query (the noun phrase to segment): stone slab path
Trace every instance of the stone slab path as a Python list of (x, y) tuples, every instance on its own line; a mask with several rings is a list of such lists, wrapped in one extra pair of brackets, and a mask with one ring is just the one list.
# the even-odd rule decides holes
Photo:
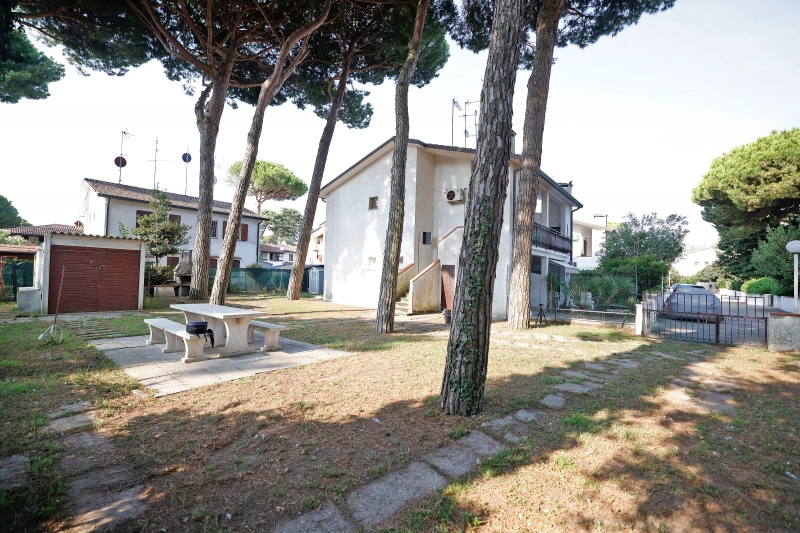
[[(254, 353), (228, 358), (211, 359), (190, 363), (182, 363), (183, 352), (161, 353), (162, 345), (149, 346), (145, 342), (150, 336), (143, 336), (94, 340), (92, 344), (121, 366), (125, 372), (146, 387), (153, 389), (158, 397), (243, 378), (265, 372), (303, 365), (349, 355), (349, 353), (280, 337), (280, 350), (265, 352), (257, 351), (263, 344), (263, 333), (255, 332), (256, 342), (249, 344)], [(219, 352), (219, 348), (211, 348), (209, 343), (204, 352), (207, 356)]]
[(384, 524), (406, 506), (422, 499), (447, 486), (452, 480), (463, 476), (476, 469), (481, 460), (502, 450), (504, 446), (481, 431), (473, 430), (464, 437), (423, 457), (420, 461), (416, 461), (397, 471), (392, 472), (373, 482), (352, 492), (340, 508), (329, 502), (320, 509), (278, 526), (274, 531), (282, 533), (352, 533), (366, 529), (371, 530)]

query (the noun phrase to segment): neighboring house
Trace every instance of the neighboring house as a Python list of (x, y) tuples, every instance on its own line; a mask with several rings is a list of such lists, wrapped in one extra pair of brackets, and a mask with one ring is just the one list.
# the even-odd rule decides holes
[(277, 245), (269, 243), (260, 243), (260, 253), (261, 251), (260, 261), (278, 265), (294, 261), (296, 250), (296, 246), (286, 245)]
[[(153, 198), (151, 189), (90, 179), (85, 179), (81, 185), (80, 193), (79, 216), (86, 234), (106, 236), (120, 236), (119, 229), (120, 224), (133, 229), (136, 225), (137, 217), (150, 213), (149, 203)], [(259, 252), (258, 239), (263, 218), (249, 209), (244, 209), (239, 235), (234, 255), (233, 267), (238, 267), (258, 261)], [(167, 193), (172, 206), (169, 217), (191, 227), (187, 235), (188, 241), (183, 250), (193, 250), (195, 239), (199, 198), (171, 193)], [(210, 252), (210, 267), (215, 267), (221, 250), (223, 238), (232, 204), (214, 200), (212, 206), (212, 218)], [(173, 266), (178, 264), (179, 255), (166, 257), (166, 263)]]
[(35, 245), (18, 245), (0, 244), (0, 258), (17, 259), (34, 260), (36, 256), (38, 249)]
[[(410, 139), (407, 154), (405, 206), (398, 287), (398, 295), (408, 294), (408, 310), (413, 313), (437, 311), (444, 307), (452, 308), (458, 257), (462, 242), (466, 199), (475, 150), (430, 144)], [(375, 308), (377, 304), (389, 207), (393, 139), (389, 139), (322, 188), (320, 196), (326, 201), (324, 300), (340, 303)], [(534, 219), (534, 243), (532, 248), (531, 301), (534, 308), (546, 301), (546, 277), (550, 272), (564, 279), (578, 270), (570, 264), (572, 251), (571, 232), (573, 211), (583, 205), (571, 195), (571, 184), (560, 185), (542, 171), (540, 182), (540, 194)], [(506, 197), (495, 284), (492, 315), (497, 318), (507, 317), (512, 235), (511, 229), (514, 218), (521, 156), (513, 155), (510, 164), (508, 193)]]
[(319, 227), (312, 231), (310, 238), (306, 260), (307, 265), (324, 265), (325, 245), (326, 222), (322, 222)]
[(721, 250), (711, 247), (707, 247), (686, 252), (674, 263), (673, 268), (679, 272), (683, 276), (692, 276), (705, 267), (715, 262)]
[(30, 242), (36, 244), (44, 243), (44, 237), (52, 233), (77, 234), (83, 234), (85, 228), (78, 222), (72, 225), (56, 224), (51, 224), (35, 226), (28, 226), (12, 228), (7, 229), (11, 235), (21, 236)]
[(605, 241), (606, 235), (615, 229), (604, 226), (586, 222), (574, 220), (572, 231), (573, 255), (573, 261), (576, 267), (582, 270), (595, 269), (599, 263), (599, 258), (597, 254), (601, 246)]

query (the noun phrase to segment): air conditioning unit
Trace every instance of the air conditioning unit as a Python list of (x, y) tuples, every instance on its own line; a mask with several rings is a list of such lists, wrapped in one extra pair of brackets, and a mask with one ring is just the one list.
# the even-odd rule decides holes
[(464, 202), (465, 193), (465, 189), (449, 189), (451, 190), (446, 190), (444, 194), (447, 202), (451, 204), (458, 204)]

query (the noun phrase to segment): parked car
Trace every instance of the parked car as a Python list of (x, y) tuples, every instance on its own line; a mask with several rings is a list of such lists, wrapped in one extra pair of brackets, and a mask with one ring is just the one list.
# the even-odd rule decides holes
[(675, 284), (672, 288), (672, 293), (666, 296), (665, 306), (668, 319), (685, 320), (697, 320), (707, 322), (716, 322), (716, 315), (721, 313), (721, 301), (716, 295), (704, 287), (685, 284)]

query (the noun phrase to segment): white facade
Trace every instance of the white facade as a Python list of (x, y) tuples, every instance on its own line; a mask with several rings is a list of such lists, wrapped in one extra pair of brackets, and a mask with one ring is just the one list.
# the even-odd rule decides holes
[[(388, 221), (393, 141), (389, 140), (324, 187), (320, 196), (326, 200), (325, 271), (325, 300), (375, 309), (378, 298), (386, 229)], [(407, 149), (405, 205), (400, 270), (410, 265), (414, 274), (421, 273), (438, 260), (437, 270), (449, 265), (456, 265), (462, 241), (465, 212), (465, 201), (448, 201), (444, 194), (453, 190), (457, 198), (468, 190), (474, 150), (433, 145), (411, 140)], [(554, 260), (569, 267), (571, 247), (569, 236), (572, 209), (582, 206), (568, 192), (543, 174), (540, 183), (542, 201), (534, 218), (543, 236), (559, 238), (561, 251), (543, 246), (535, 246), (532, 253), (538, 271), (545, 277)], [(493, 317), (506, 317), (511, 253), (511, 228), (517, 188), (516, 179), (520, 161), (515, 157), (510, 164), (510, 182), (505, 203), (493, 303)], [(411, 279), (412, 299), (414, 283)]]
[(306, 260), (306, 265), (324, 265), (325, 257), (325, 235), (327, 231), (326, 223), (324, 221), (319, 227), (312, 231), (310, 238)]
[(597, 254), (600, 249), (601, 245), (605, 242), (606, 234), (614, 230), (603, 226), (586, 222), (574, 220), (572, 232), (573, 252), (573, 260), (576, 267), (582, 270), (595, 269), (599, 263), (599, 258)]
[[(100, 195), (89, 182), (83, 181), (80, 189), (79, 218), (84, 225), (84, 234), (116, 237), (120, 235), (119, 228), (121, 224), (129, 228), (136, 227), (136, 211), (152, 211), (147, 202)], [(238, 240), (236, 247), (234, 266), (244, 266), (258, 262), (260, 225), (260, 219), (245, 214), (242, 218), (242, 225), (247, 225), (247, 240)], [(212, 234), (210, 246), (210, 255), (213, 267), (221, 252), (223, 237), (223, 227), (227, 222), (229, 213), (214, 211), (212, 215)], [(174, 202), (169, 214), (180, 216), (180, 222), (190, 226), (187, 236), (189, 242), (181, 248), (185, 250), (193, 250), (194, 246), (198, 211), (189, 207), (175, 206)], [(240, 230), (240, 239), (244, 236), (244, 230)]]
[(682, 276), (692, 276), (705, 267), (715, 262), (718, 255), (721, 251), (715, 248), (709, 247), (684, 253), (673, 266)]

